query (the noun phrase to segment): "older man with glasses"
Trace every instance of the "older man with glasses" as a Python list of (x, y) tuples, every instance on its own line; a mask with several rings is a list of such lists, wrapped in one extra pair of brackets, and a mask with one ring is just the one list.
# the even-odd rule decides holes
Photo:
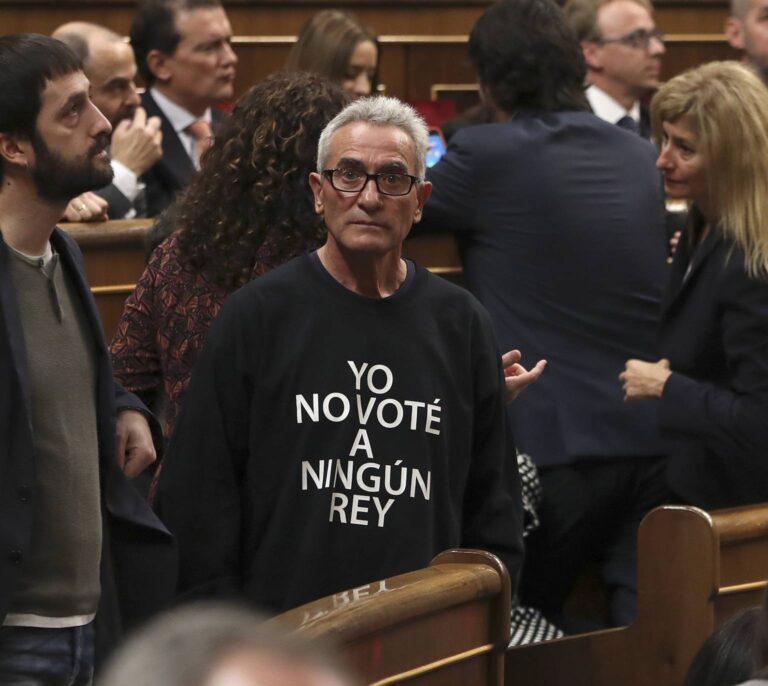
[(568, 0), (564, 7), (568, 22), (581, 44), (587, 66), (587, 97), (594, 113), (601, 118), (646, 137), (650, 137), (649, 115), (642, 102), (658, 88), (662, 57), (665, 52), (662, 34), (657, 30), (652, 17), (652, 7), (648, 0)]
[(352, 103), (327, 125), (318, 144), (318, 169), (309, 176), (315, 207), (327, 226), (327, 241), (318, 251), (297, 258), (250, 283), (227, 299), (206, 340), (169, 447), (159, 484), (158, 503), (163, 517), (178, 538), (181, 556), (180, 589), (189, 594), (235, 593), (268, 611), (284, 611), (319, 597), (426, 566), (438, 551), (458, 546), (487, 549), (500, 556), (516, 580), (522, 559), (520, 488), (514, 449), (505, 418), (505, 383), (489, 315), (469, 293), (433, 275), (402, 256), (402, 243), (421, 214), (432, 187), (424, 178), (428, 141), (426, 125), (410, 107), (392, 98), (365, 98)]

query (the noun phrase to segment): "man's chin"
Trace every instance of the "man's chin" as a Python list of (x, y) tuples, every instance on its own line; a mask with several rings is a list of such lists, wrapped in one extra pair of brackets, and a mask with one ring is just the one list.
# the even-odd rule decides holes
[(113, 182), (114, 174), (111, 164), (107, 163), (106, 168), (97, 169), (93, 179), (94, 184), (93, 188), (87, 190), (96, 190), (104, 188), (108, 186)]

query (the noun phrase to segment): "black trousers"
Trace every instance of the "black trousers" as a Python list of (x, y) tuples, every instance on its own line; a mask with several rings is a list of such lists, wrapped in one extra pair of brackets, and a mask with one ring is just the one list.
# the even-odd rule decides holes
[(635, 457), (585, 459), (573, 464), (539, 469), (544, 494), (539, 512), (541, 524), (528, 538), (520, 589), (521, 603), (541, 609), (550, 620), (567, 628), (570, 623), (562, 614), (563, 604), (586, 566), (594, 563), (609, 595), (610, 622), (616, 626), (629, 625), (636, 615), (637, 557), (637, 530), (642, 517), (651, 509), (669, 500), (665, 477), (665, 461), (663, 457)]

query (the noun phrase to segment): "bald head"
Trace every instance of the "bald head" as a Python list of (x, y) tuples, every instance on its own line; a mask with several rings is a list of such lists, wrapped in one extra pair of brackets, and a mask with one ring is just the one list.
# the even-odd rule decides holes
[(749, 66), (768, 84), (768, 0), (731, 0), (731, 15), (726, 19), (725, 28), (726, 36), (731, 46), (744, 53), (743, 58), (745, 63)]
[(136, 65), (133, 52), (129, 44), (118, 34), (105, 27), (86, 22), (69, 22), (59, 27), (53, 32), (52, 36), (68, 45), (83, 61), (86, 75), (91, 83), (91, 96), (93, 101), (109, 120), (113, 127), (121, 120), (132, 116), (140, 101), (135, 87)]

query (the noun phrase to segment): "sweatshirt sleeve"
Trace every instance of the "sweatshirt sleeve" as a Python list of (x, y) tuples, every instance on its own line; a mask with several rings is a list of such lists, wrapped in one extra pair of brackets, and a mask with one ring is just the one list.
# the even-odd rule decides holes
[[(483, 312), (476, 329), (475, 360), (476, 390), (473, 453), (465, 494), (463, 516), (463, 546), (488, 550), (497, 555), (506, 565), (515, 589), (518, 583), (523, 557), (521, 488), (514, 444), (506, 414), (506, 397), (500, 357), (488, 316)], [(524, 397), (516, 402), (525, 402)]]
[(192, 596), (228, 596), (237, 592), (241, 584), (240, 550), (242, 500), (240, 486), (248, 452), (249, 420), (252, 391), (252, 375), (247, 368), (238, 319), (242, 316), (235, 302), (229, 301), (211, 328), (193, 373), (178, 422), (168, 448), (158, 486), (157, 509), (161, 518), (177, 539), (179, 551), (179, 593)]

